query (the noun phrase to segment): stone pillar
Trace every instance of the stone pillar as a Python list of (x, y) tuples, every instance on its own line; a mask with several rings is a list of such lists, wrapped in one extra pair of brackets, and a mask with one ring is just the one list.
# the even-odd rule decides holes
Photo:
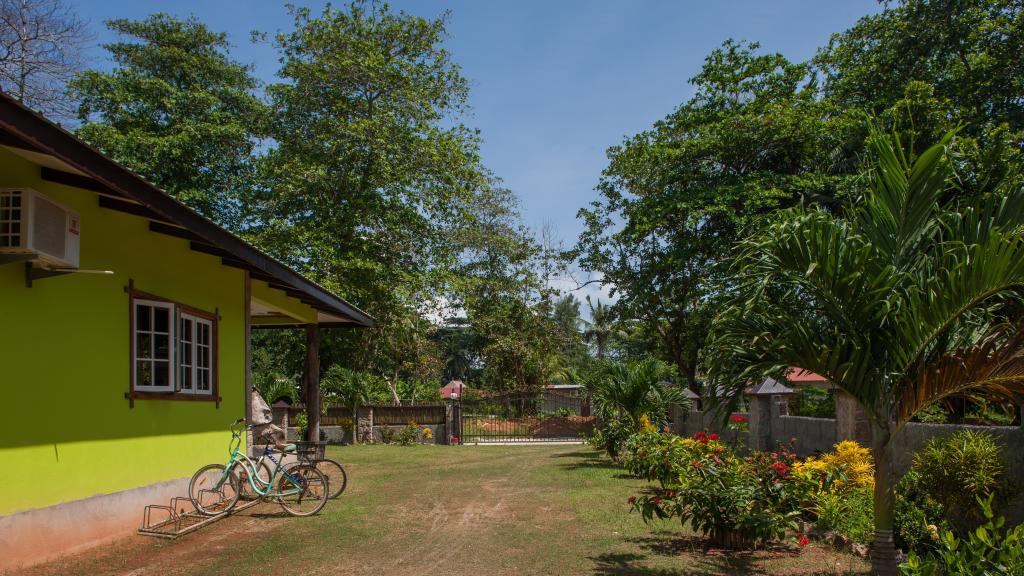
[(357, 431), (359, 443), (374, 443), (373, 426), (373, 411), (372, 407), (360, 407), (357, 412)]
[(751, 450), (765, 451), (770, 449), (772, 441), (772, 395), (756, 393), (748, 393), (748, 402), (749, 406), (748, 423), (749, 432), (748, 437), (748, 445)]
[(864, 446), (871, 446), (871, 426), (866, 413), (852, 396), (841, 390), (836, 389), (834, 393), (836, 410), (836, 441), (853, 440)]

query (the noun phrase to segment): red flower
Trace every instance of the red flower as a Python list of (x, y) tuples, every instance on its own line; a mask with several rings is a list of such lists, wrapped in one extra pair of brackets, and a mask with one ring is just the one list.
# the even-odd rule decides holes
[(707, 438), (707, 434), (706, 433), (702, 431), (698, 431), (693, 435), (693, 439), (702, 441)]
[(789, 466), (782, 462), (776, 462), (771, 465), (771, 469), (775, 472), (778, 477), (784, 477), (788, 472), (790, 468)]
[(666, 434), (668, 434), (671, 432), (671, 428), (667, 425), (663, 427), (662, 432)]
[(722, 460), (716, 455), (714, 457), (713, 455), (713, 460), (718, 464), (722, 464)]
[(720, 438), (719, 434), (715, 433), (713, 433), (708, 436), (708, 438), (709, 440), (716, 441)]
[(662, 499), (658, 496), (656, 496), (651, 499), (651, 502), (655, 505), (660, 505), (662, 501)]
[(747, 417), (737, 414), (735, 414), (730, 416), (730, 421), (734, 423), (744, 423), (748, 421)]
[(806, 546), (810, 543), (809, 539), (806, 534), (802, 534), (798, 542), (801, 547), (805, 547)]
[(635, 504), (637, 499), (636, 496), (631, 496), (628, 498), (628, 502), (630, 505), (634, 505)]

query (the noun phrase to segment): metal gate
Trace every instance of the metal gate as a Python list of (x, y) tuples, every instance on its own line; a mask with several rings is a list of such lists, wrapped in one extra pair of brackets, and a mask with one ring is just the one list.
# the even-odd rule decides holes
[(455, 435), (462, 444), (562, 441), (579, 441), (594, 430), (595, 419), (590, 413), (589, 401), (579, 396), (550, 390), (538, 393), (522, 392), (494, 394), (486, 397), (459, 401), (454, 408), (459, 416), (455, 419), (459, 427)]

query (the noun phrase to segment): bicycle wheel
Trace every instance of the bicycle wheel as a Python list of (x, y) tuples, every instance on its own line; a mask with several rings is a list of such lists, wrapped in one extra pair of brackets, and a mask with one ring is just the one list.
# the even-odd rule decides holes
[(235, 506), (240, 495), (239, 480), (235, 471), (228, 472), (224, 464), (211, 464), (201, 468), (194, 474), (189, 483), (189, 496), (196, 510), (202, 514), (209, 516), (214, 516), (228, 512)]
[[(329, 495), (329, 499), (335, 499), (343, 493), (347, 486), (347, 474), (343, 466), (337, 461), (329, 459), (315, 461), (315, 467), (324, 475), (328, 482)], [(292, 463), (285, 469), (289, 470), (301, 464), (299, 463)]]
[[(245, 500), (254, 500), (263, 496), (254, 490), (249, 478), (250, 473), (248, 467), (244, 466), (240, 466), (236, 469), (240, 486), (240, 497)], [(263, 491), (268, 491), (270, 487), (270, 483), (272, 475), (272, 471), (266, 460), (262, 460), (256, 468), (256, 480), (255, 484)]]
[(320, 511), (325, 505), (328, 499), (328, 481), (321, 472), (313, 466), (306, 464), (299, 464), (289, 469), (278, 481), (276, 494), (277, 499), (284, 510), (295, 516), (311, 516)]
[(343, 466), (337, 461), (330, 459), (324, 459), (316, 462), (315, 466), (326, 478), (328, 482), (329, 498), (334, 499), (341, 495), (347, 487), (347, 474)]

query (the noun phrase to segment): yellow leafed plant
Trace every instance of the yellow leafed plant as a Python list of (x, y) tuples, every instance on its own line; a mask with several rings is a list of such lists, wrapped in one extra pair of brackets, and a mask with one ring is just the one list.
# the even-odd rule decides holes
[(834, 450), (817, 458), (810, 457), (793, 465), (793, 474), (811, 484), (816, 486), (817, 491), (843, 492), (848, 489), (865, 487), (874, 488), (874, 472), (873, 459), (868, 448), (863, 447), (854, 441), (841, 441), (834, 446)]

